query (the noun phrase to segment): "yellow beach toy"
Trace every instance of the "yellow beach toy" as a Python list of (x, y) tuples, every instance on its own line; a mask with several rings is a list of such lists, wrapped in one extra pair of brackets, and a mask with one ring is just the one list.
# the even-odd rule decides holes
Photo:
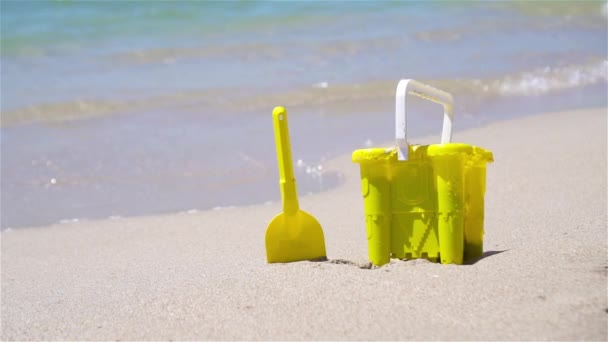
[[(480, 258), (483, 252), (483, 234), (486, 164), (494, 160), (491, 152), (479, 147), (451, 142), (453, 115), (453, 97), (448, 93), (428, 86), (414, 80), (400, 80), (396, 92), (396, 146), (388, 148), (374, 148), (355, 150), (352, 156), (353, 162), (360, 164), (361, 188), (364, 199), (369, 258), (372, 263), (379, 266), (388, 263), (391, 257), (402, 259), (422, 258), (443, 263), (462, 264), (465, 258)], [(444, 105), (443, 131), (440, 144), (422, 146), (408, 144), (406, 119), (407, 93)]]
[(283, 263), (297, 261), (320, 259), (326, 258), (326, 251), (323, 231), (318, 221), (311, 215), (299, 209), (296, 184), (294, 176), (288, 127), (287, 111), (282, 107), (276, 107), (272, 113), (280, 181), (280, 186), (283, 208), (283, 212), (274, 217), (267, 228), (265, 238), (266, 253), (268, 263)]

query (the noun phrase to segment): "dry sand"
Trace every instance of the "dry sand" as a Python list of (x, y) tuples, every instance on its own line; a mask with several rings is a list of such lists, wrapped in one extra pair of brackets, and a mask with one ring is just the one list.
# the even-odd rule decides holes
[(2, 340), (231, 339), (328, 339), (401, 340), (422, 339), (607, 340), (608, 317), (607, 291), (606, 108), (546, 114), (497, 123), (455, 134), (455, 140), (490, 148), (497, 162), (489, 165), (486, 201), (485, 258), (466, 266), (432, 264), (424, 261), (396, 261), (375, 270), (357, 267), (366, 262), (367, 249), (357, 166), (346, 156), (333, 160), (327, 167), (344, 173), (344, 185), (330, 191), (302, 198), (301, 207), (318, 218), (325, 230), (329, 261), (266, 265), (263, 235), (267, 224), (280, 209), (279, 203), (196, 213), (78, 223), (16, 230), (2, 233)]

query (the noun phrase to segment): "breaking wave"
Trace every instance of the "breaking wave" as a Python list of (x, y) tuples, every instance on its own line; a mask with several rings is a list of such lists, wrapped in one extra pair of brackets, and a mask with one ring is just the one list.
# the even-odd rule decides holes
[(586, 65), (575, 65), (560, 67), (554, 67), (548, 66), (544, 68), (518, 74), (514, 76), (508, 76), (501, 79), (485, 82), (478, 80), (474, 82), (485, 92), (493, 92), (503, 95), (522, 95), (520, 96), (540, 95), (554, 91), (571, 88), (582, 87), (608, 81), (608, 60), (593, 63)]
[[(195, 107), (202, 113), (213, 110), (224, 112), (265, 112), (277, 103), (292, 107), (307, 107), (324, 106), (349, 109), (363, 103), (392, 101), (397, 79), (353, 84), (333, 84), (325, 80), (307, 86), (280, 92), (265, 92), (253, 94), (246, 91), (238, 92), (233, 89), (195, 90), (128, 101), (103, 101), (92, 99), (79, 99), (62, 102), (38, 104), (1, 112), (2, 125), (37, 122), (64, 121), (102, 116), (126, 112), (145, 112), (159, 109), (176, 110), (186, 107)], [(608, 60), (596, 60), (588, 63), (562, 66), (551, 66), (487, 79), (422, 79), (421, 81), (452, 93), (458, 98), (471, 98), (487, 100), (508, 96), (538, 96), (558, 91), (583, 87), (608, 82)], [(238, 93), (243, 94), (235, 98)]]

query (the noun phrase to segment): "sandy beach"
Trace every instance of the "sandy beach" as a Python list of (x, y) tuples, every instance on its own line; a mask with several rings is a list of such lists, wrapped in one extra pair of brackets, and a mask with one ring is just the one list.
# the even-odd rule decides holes
[[(301, 207), (318, 218), (324, 229), (329, 261), (268, 265), (265, 258), (264, 233), (268, 222), (281, 210), (280, 203), (169, 215), (71, 223), (44, 227), (16, 229), (2, 232), (1, 295), (2, 340), (437, 340), (606, 340), (608, 336), (608, 312), (607, 293), (606, 108), (533, 115), (454, 133), (454, 141), (474, 144), (494, 151), (496, 163), (488, 165), (484, 248), (485, 257), (467, 266), (441, 265), (418, 260), (406, 262), (395, 260), (381, 268), (367, 269), (367, 249), (358, 167), (347, 154), (325, 164), (324, 168), (342, 173), (343, 184), (328, 192), (301, 197)], [(428, 137), (419, 143), (438, 142), (438, 137)]]

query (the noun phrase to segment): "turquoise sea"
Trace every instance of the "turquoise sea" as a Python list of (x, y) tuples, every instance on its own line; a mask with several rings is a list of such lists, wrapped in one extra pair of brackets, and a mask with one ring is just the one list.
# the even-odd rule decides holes
[[(275, 105), (286, 105), (290, 111), (290, 126), (300, 194), (326, 190), (340, 183), (341, 175), (323, 169), (324, 161), (361, 147), (389, 143), (394, 133), (394, 89), (399, 79), (412, 77), (453, 93), (456, 99), (456, 131), (496, 121), (542, 112), (607, 105), (608, 71), (607, 5), (605, 1), (442, 1), (430, 2), (394, 1), (0, 1), (1, 229), (79, 220), (191, 211), (279, 201), (276, 165), (270, 113)], [(413, 138), (439, 132), (441, 117), (436, 108), (421, 103), (410, 116)]]

